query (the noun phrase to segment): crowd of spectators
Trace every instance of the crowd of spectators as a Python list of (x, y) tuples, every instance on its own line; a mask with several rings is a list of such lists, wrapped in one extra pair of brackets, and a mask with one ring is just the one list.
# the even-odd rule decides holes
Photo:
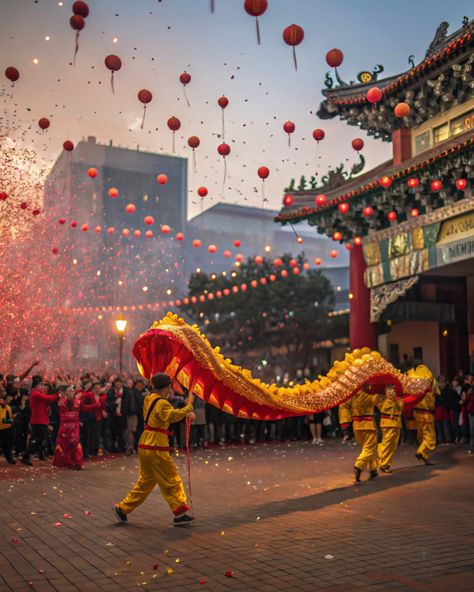
[[(149, 392), (149, 383), (142, 378), (125, 373), (121, 376), (104, 373), (86, 373), (76, 379), (63, 372), (49, 379), (33, 372), (36, 362), (21, 375), (0, 375), (0, 446), (7, 462), (14, 464), (19, 461), (31, 466), (33, 456), (43, 461), (53, 454), (60, 421), (57, 393), (67, 385), (72, 385), (84, 404), (80, 409), (86, 409), (96, 402), (95, 411), (80, 411), (80, 438), (85, 459), (111, 453), (136, 454), (138, 440), (144, 428), (143, 415), (143, 400)], [(294, 417), (272, 421), (261, 421), (236, 418), (195, 397), (195, 421), (191, 427), (190, 444), (193, 449), (216, 445), (253, 444), (260, 442), (310, 440), (313, 444), (322, 446), (325, 438), (342, 436), (336, 409), (311, 416)], [(439, 395), (436, 399), (435, 419), (438, 444), (456, 444), (469, 443), (469, 452), (474, 451), (474, 375), (458, 373), (450, 382), (443, 375), (438, 378)], [(169, 443), (176, 448), (184, 448), (186, 444), (185, 421), (175, 425)], [(180, 385), (175, 383), (172, 404), (176, 407), (183, 406), (186, 392)]]

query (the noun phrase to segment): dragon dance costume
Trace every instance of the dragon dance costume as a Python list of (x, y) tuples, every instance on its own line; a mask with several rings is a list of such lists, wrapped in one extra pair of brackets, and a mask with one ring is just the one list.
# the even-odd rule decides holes
[(380, 426), (382, 434), (382, 439), (378, 446), (378, 460), (379, 468), (384, 472), (391, 472), (390, 466), (394, 455), (397, 449), (402, 426), (402, 419), (403, 401), (395, 397), (393, 391), (390, 387), (384, 396), (377, 398), (377, 406), (381, 415), (380, 422)]

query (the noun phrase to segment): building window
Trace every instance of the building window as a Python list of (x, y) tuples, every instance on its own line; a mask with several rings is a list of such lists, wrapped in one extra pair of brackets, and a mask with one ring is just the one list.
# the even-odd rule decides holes
[(445, 123), (433, 129), (433, 143), (436, 144), (444, 141), (448, 139), (450, 135), (449, 132), (449, 123)]
[(451, 121), (451, 135), (456, 135), (464, 132), (471, 129), (474, 129), (474, 110), (471, 111), (456, 118)]
[(427, 150), (431, 147), (430, 138), (430, 130), (429, 130), (417, 135), (414, 140), (415, 144), (414, 149), (415, 154), (418, 154)]

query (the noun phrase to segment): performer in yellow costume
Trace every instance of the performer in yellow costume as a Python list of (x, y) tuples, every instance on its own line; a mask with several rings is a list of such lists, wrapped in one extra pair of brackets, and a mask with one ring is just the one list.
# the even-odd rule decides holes
[(381, 415), (380, 422), (380, 426), (382, 434), (382, 439), (378, 446), (378, 461), (380, 470), (386, 473), (391, 473), (391, 463), (398, 446), (402, 425), (402, 421), (401, 417), (403, 408), (403, 401), (395, 396), (395, 392), (392, 386), (388, 386), (385, 393), (377, 398), (377, 406)]
[(340, 426), (342, 430), (343, 435), (342, 444), (345, 444), (349, 443), (352, 437), (352, 420), (351, 401), (347, 401), (339, 405), (338, 412)]
[[(430, 453), (435, 450), (436, 446), (435, 417), (435, 397), (439, 390), (435, 385), (433, 380), (433, 387), (425, 396), (422, 400), (418, 402), (414, 408), (413, 413), (416, 422), (417, 430), (417, 437), (419, 446), (415, 455), (418, 460), (422, 461), (427, 465), (435, 464), (429, 460)], [(426, 366), (421, 365), (416, 368), (416, 375), (423, 377), (432, 377), (432, 374)], [(406, 373), (410, 376), (415, 376), (415, 370), (411, 369)]]
[(378, 444), (377, 430), (374, 417), (374, 409), (376, 396), (368, 393), (362, 390), (351, 399), (351, 410), (352, 414), (354, 435), (357, 442), (361, 445), (362, 449), (354, 464), (354, 473), (356, 483), (360, 482), (360, 478), (362, 471), (369, 470), (370, 475), (369, 479), (374, 479), (377, 475), (377, 442)]
[(194, 518), (186, 513), (189, 509), (183, 483), (172, 460), (169, 452), (168, 429), (170, 423), (178, 422), (187, 416), (192, 416), (194, 394), (189, 395), (187, 405), (180, 409), (174, 409), (167, 399), (172, 392), (172, 381), (166, 373), (157, 373), (151, 380), (154, 391), (144, 399), (144, 411), (145, 427), (138, 445), (139, 469), (139, 477), (136, 484), (123, 500), (114, 506), (114, 511), (118, 520), (123, 523), (127, 522), (127, 515), (144, 502), (157, 484), (175, 517), (174, 526), (189, 526)]

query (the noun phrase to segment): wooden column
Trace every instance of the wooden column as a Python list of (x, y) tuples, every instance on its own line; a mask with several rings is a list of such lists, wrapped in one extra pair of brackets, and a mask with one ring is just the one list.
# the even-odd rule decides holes
[(365, 261), (363, 255), (362, 246), (354, 245), (350, 253), (350, 291), (352, 298), (350, 301), (350, 345), (351, 349), (366, 347), (373, 349), (377, 349), (378, 345), (377, 324), (370, 321), (370, 291), (365, 284), (364, 279), (364, 274), (366, 267)]

